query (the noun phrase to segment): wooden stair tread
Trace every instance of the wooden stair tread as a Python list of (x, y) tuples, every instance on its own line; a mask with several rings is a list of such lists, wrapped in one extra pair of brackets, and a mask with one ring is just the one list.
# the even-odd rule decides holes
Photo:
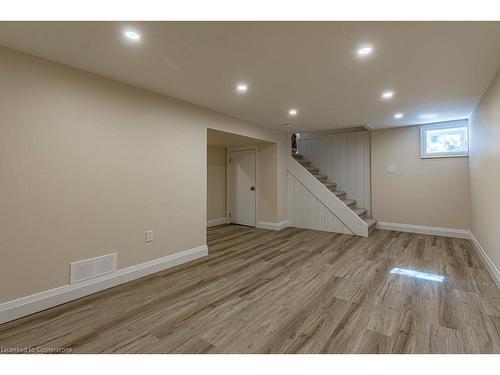
[(362, 215), (366, 214), (367, 210), (363, 208), (353, 208), (352, 211), (356, 213), (358, 216), (362, 216)]
[(367, 224), (369, 228), (373, 227), (377, 222), (375, 219), (371, 218), (367, 218), (363, 219)]
[(357, 202), (353, 199), (346, 199), (341, 201), (348, 206), (351, 206), (355, 204)]

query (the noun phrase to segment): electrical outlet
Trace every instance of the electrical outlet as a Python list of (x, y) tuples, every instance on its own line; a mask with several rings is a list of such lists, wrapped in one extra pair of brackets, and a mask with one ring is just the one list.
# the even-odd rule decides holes
[(145, 232), (145, 241), (148, 242), (152, 242), (153, 240), (153, 231), (151, 230)]
[(476, 229), (479, 229), (480, 227), (480, 221), (478, 220), (476, 220)]

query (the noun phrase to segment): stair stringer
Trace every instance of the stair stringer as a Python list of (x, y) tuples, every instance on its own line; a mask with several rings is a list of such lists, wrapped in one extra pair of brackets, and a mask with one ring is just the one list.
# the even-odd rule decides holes
[(368, 225), (328, 189), (292, 157), (290, 155), (288, 165), (288, 220), (290, 226), (340, 233), (351, 234), (368, 237)]

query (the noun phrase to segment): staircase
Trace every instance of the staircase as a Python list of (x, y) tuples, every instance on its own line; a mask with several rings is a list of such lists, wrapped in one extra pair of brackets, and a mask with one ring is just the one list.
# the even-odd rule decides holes
[(334, 182), (328, 181), (328, 176), (321, 174), (319, 168), (312, 166), (310, 161), (304, 159), (303, 155), (298, 153), (292, 153), (292, 157), (320, 182), (334, 195), (338, 198), (349, 208), (367, 224), (369, 233), (375, 228), (376, 223), (375, 219), (366, 217), (368, 211), (364, 208), (358, 208), (356, 205), (356, 200), (352, 199), (348, 199), (345, 191), (337, 191), (337, 184)]

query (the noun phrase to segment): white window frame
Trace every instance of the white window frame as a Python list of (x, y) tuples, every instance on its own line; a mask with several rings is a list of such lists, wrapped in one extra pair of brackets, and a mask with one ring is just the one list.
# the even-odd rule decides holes
[[(426, 124), (420, 126), (420, 158), (435, 158), (458, 157), (469, 157), (469, 133), (468, 120), (464, 119), (465, 120), (458, 120), (443, 122), (436, 123)], [(426, 153), (426, 132), (429, 130), (443, 129), (450, 128), (462, 127), (465, 126), (467, 130), (467, 151), (463, 152)]]

